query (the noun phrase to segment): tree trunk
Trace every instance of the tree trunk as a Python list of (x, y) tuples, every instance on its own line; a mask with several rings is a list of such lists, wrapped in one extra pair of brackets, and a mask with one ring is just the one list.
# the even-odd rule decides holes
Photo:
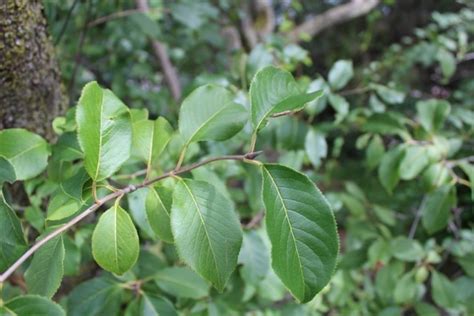
[(47, 24), (43, 14), (41, 0), (0, 0), (0, 129), (15, 127), (25, 128), (50, 139), (55, 138), (51, 124), (53, 119), (65, 111), (67, 104), (67, 98), (64, 93), (61, 83), (59, 68), (55, 57), (53, 45), (47, 33)]

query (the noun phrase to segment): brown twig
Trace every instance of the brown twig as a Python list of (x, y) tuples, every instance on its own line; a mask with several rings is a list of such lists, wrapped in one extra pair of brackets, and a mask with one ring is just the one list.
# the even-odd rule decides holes
[(230, 155), (211, 158), (181, 168), (177, 170), (172, 170), (152, 179), (144, 181), (143, 183), (136, 185), (129, 185), (110, 194), (98, 200), (86, 210), (72, 219), (62, 226), (53, 231), (37, 242), (10, 266), (5, 272), (0, 275), (0, 283), (2, 283), (6, 280), (30, 257), (39, 249), (52, 239), (60, 235), (69, 229), (89, 215), (93, 213), (103, 205), (127, 194), (151, 185), (166, 178), (171, 177), (188, 172), (192, 170), (215, 161), (229, 160), (250, 161), (257, 157), (260, 152), (251, 152), (243, 155)]
[[(155, 39), (151, 39), (151, 43), (153, 50), (154, 54), (159, 61), (161, 65), (166, 82), (168, 86), (175, 101), (180, 101), (182, 93), (178, 74), (171, 61), (166, 50), (166, 47), (159, 41)], [(150, 11), (148, 0), (135, 0), (137, 7), (139, 11), (145, 13)]]
[[(104, 16), (100, 17), (90, 22), (87, 26), (89, 28), (94, 27), (101, 24), (106, 23), (112, 20), (117, 19), (124, 17), (125, 17), (138, 13), (142, 13), (142, 10), (138, 9), (130, 9), (126, 10), (120, 11)], [(158, 12), (162, 12), (166, 10), (162, 9), (150, 9), (149, 12), (153, 12), (157, 11)]]

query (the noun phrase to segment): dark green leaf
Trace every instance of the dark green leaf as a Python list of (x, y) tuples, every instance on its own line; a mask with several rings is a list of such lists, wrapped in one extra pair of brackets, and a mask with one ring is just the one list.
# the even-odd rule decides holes
[(242, 240), (242, 234), (239, 222), (231, 202), (227, 199), (213, 186), (203, 181), (181, 180), (174, 189), (171, 217), (171, 226), (178, 253), (183, 260), (202, 276), (209, 281), (221, 292), (224, 288), (228, 279), (235, 268)]
[(166, 299), (152, 294), (144, 293), (141, 300), (140, 309), (140, 315), (147, 316), (158, 316), (162, 315), (171, 316), (178, 315), (173, 305)]
[(335, 220), (328, 202), (314, 184), (306, 176), (291, 169), (280, 165), (264, 165), (262, 169), (263, 175), (263, 198), (266, 210), (266, 228), (272, 244), (272, 266), (276, 273), (290, 291), (299, 301), (304, 302), (310, 301), (329, 281), (334, 271), (339, 247)]
[(27, 315), (36, 316), (65, 316), (66, 314), (62, 307), (54, 302), (46, 298), (34, 295), (26, 295), (17, 297), (5, 303), (5, 307), (12, 311), (19, 316), (29, 316)]
[(157, 272), (155, 279), (157, 285), (164, 291), (174, 296), (178, 297), (198, 299), (203, 298), (209, 295), (209, 286), (201, 277), (191, 270), (184, 267), (172, 267), (163, 269)]
[(451, 185), (447, 184), (434, 191), (430, 193), (426, 197), (422, 209), (422, 222), (423, 226), (427, 231), (428, 233), (432, 234), (446, 227), (448, 223), (449, 218), (451, 209), (455, 204), (455, 198), (456, 200), (455, 191)]
[(173, 191), (163, 186), (157, 186), (155, 187), (150, 187), (147, 195), (146, 202), (146, 211), (147, 217), (151, 227), (157, 236), (164, 241), (171, 243), (173, 242), (173, 236), (171, 230), (170, 218), (170, 214), (172, 203), (172, 197)]
[(50, 298), (56, 293), (61, 283), (64, 273), (64, 266), (65, 250), (63, 240), (61, 236), (59, 236), (49, 241), (34, 254), (33, 259), (25, 274), (25, 278), (28, 289), (28, 293), (32, 294), (36, 294)]
[(436, 271), (432, 271), (431, 285), (432, 289), (432, 295), (435, 302), (438, 305), (445, 308), (452, 308), (456, 307), (457, 303), (456, 294), (457, 290), (453, 283), (444, 275)]
[(435, 132), (440, 129), (443, 125), (444, 121), (449, 113), (451, 108), (450, 104), (444, 100), (430, 99), (432, 100), (421, 101), (417, 102), (416, 105), (419, 120), (422, 126), (429, 132)]
[(27, 245), (21, 225), (20, 221), (14, 212), (6, 202), (0, 191), (0, 272), (2, 272), (26, 251)]
[(387, 152), (382, 158), (378, 170), (378, 176), (380, 181), (387, 192), (392, 193), (393, 188), (398, 184), (400, 178), (399, 169), (400, 164), (404, 157), (405, 153), (405, 149), (401, 147), (397, 147)]
[(249, 284), (256, 285), (265, 278), (270, 267), (270, 259), (268, 254), (269, 252), (265, 244), (262, 239), (256, 231), (249, 231), (244, 233), (243, 244), (239, 256), (239, 263), (243, 264), (243, 265), (240, 271), (244, 280)]

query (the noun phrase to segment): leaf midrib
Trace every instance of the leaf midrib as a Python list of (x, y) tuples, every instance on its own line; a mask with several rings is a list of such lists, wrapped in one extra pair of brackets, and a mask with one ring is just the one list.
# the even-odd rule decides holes
[(272, 176), (268, 170), (264, 167), (263, 168), (268, 175), (270, 179), (274, 186), (278, 196), (282, 203), (285, 215), (285, 217), (287, 221), (294, 245), (297, 256), (298, 261), (301, 274), (301, 277), (303, 281), (303, 294), (302, 300), (303, 300), (305, 295), (304, 280), (304, 276), (303, 269), (300, 257), (298, 248), (296, 244), (296, 238), (294, 234), (292, 226), (288, 216), (288, 211), (284, 202), (284, 200), (281, 193)]

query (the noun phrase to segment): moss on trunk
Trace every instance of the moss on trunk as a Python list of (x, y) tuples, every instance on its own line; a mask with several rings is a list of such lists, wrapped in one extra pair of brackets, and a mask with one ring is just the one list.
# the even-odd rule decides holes
[(0, 128), (22, 127), (40, 134), (49, 139), (54, 138), (51, 123), (54, 118), (64, 112), (67, 105), (67, 99), (62, 88), (59, 68), (56, 60), (52, 43), (48, 35), (46, 21), (43, 15), (42, 6), (42, 1), (36, 0), (2, 0), (0, 4)]

